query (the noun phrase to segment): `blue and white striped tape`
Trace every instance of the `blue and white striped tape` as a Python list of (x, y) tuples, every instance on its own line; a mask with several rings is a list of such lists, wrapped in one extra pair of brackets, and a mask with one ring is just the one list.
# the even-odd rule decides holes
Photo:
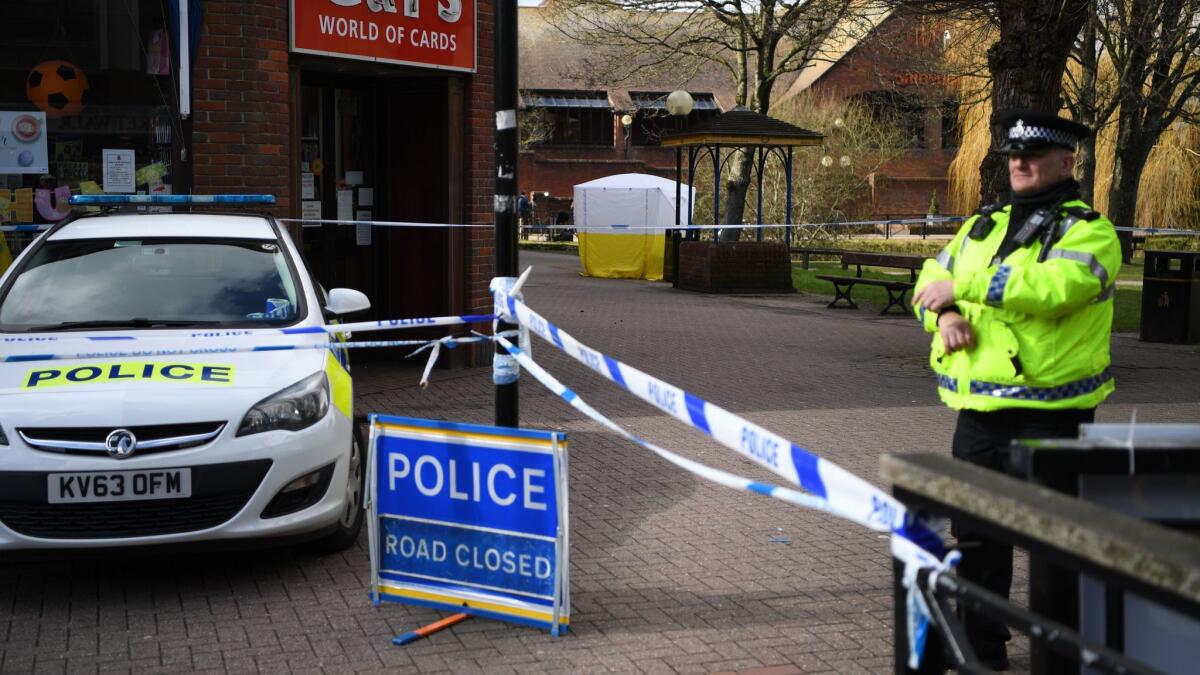
[(0, 232), (35, 232), (45, 230), (52, 226), (49, 224), (22, 224), (18, 225), (6, 225), (0, 226)]
[(0, 338), (0, 344), (7, 345), (28, 342), (62, 342), (74, 340), (103, 341), (153, 341), (227, 339), (236, 341), (246, 338), (259, 338), (282, 335), (325, 334), (335, 335), (356, 332), (364, 332), (472, 324), (489, 322), (495, 319), (495, 315), (461, 315), (452, 316), (381, 320), (314, 326), (303, 326), (274, 329), (247, 328), (243, 329), (205, 328), (191, 329), (184, 334), (170, 335), (131, 335), (104, 333), (98, 334), (75, 332), (25, 338), (18, 336)]
[(523, 351), (501, 336), (496, 336), (496, 341), (515, 358), (528, 373), (574, 408), (602, 426), (625, 438), (650, 450), (667, 461), (689, 472), (715, 483), (738, 490), (766, 495), (789, 503), (846, 517), (846, 514), (838, 513), (827, 500), (788, 488), (764, 483), (739, 476), (696, 462), (666, 450), (635, 435), (613, 422), (584, 401), (578, 394), (568, 388), (546, 371)]
[(291, 343), (248, 345), (227, 345), (196, 347), (144, 347), (136, 349), (122, 350), (8, 354), (0, 358), (0, 362), (7, 363), (70, 360), (105, 359), (170, 356), (196, 356), (233, 353), (323, 349), (333, 350), (414, 346), (423, 348), (435, 344), (451, 347), (462, 344), (490, 341), (490, 337), (468, 336), (464, 337), (447, 337), (431, 340), (405, 340), (338, 342), (322, 342), (303, 344)]
[(590, 369), (687, 425), (705, 433), (718, 442), (765, 467), (828, 503), (830, 510), (873, 530), (889, 532), (909, 540), (935, 562), (942, 552), (942, 539), (910, 515), (899, 501), (861, 478), (770, 431), (677, 387), (612, 358), (580, 342), (517, 299), (497, 289), (494, 294), (497, 313), (510, 322), (520, 323)]

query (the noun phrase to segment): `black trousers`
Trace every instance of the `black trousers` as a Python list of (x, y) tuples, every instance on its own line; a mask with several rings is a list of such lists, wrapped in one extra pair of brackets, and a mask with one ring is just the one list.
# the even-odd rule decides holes
[[(1093, 422), (1095, 409), (1042, 410), (1036, 409), (1009, 409), (990, 412), (963, 410), (958, 417), (953, 439), (952, 453), (955, 458), (998, 471), (1011, 473), (1008, 463), (1009, 447), (1014, 439), (1055, 438), (1077, 438), (1079, 424)], [(1008, 597), (1012, 580), (1013, 546), (993, 540), (974, 531), (966, 524), (954, 523), (954, 533), (958, 540), (962, 558), (957, 569), (959, 575), (1004, 597)], [(960, 612), (960, 619), (969, 640), (980, 658), (988, 659), (1004, 654), (1005, 644), (1011, 635), (1003, 623), (973, 612)]]

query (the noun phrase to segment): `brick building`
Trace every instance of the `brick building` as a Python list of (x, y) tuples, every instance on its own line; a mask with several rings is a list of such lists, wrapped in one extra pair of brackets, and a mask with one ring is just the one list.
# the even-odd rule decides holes
[(940, 55), (950, 34), (944, 21), (886, 9), (868, 17), (869, 30), (859, 29), (829, 42), (818, 59), (799, 76), (778, 102), (803, 94), (836, 101), (857, 101), (896, 125), (911, 139), (906, 153), (866, 178), (871, 186), (872, 212), (876, 217), (901, 217), (925, 214), (935, 191), (939, 204), (947, 204), (948, 170), (958, 147), (957, 102), (952, 84), (941, 66)]
[[(666, 93), (682, 87), (694, 96), (698, 106), (689, 117), (688, 125), (734, 107), (734, 91), (728, 73), (713, 67), (684, 80), (614, 85), (594, 81), (582, 64), (581, 49), (551, 25), (545, 5), (520, 9), (520, 82), (524, 115), (542, 114), (552, 132), (537, 142), (528, 143), (520, 155), (520, 189), (541, 199), (538, 219), (551, 218), (556, 210), (568, 210), (573, 186), (602, 176), (634, 172), (675, 178), (674, 151), (657, 147), (657, 131), (674, 122), (661, 111)], [(887, 9), (848, 21), (848, 27), (822, 47), (819, 58), (798, 74), (783, 79), (776, 85), (776, 107), (801, 94), (839, 101), (859, 101), (905, 128), (913, 141), (903, 156), (864, 178), (871, 185), (871, 214), (882, 218), (925, 214), (934, 191), (940, 204), (946, 203), (947, 170), (957, 148), (956, 105), (938, 65), (944, 29), (939, 23)], [(629, 128), (621, 123), (626, 114), (632, 119)]]
[[(6, 224), (51, 222), (67, 215), (55, 205), (65, 194), (108, 189), (101, 150), (123, 148), (135, 157), (138, 192), (271, 193), (278, 198), (277, 216), (487, 224), (493, 220), (493, 1), (463, 0), (458, 6), (431, 0), (191, 0), (192, 67), (181, 73), (177, 0), (24, 0), (7, 4), (0, 28), (0, 115), (21, 114), (41, 126), (29, 165), (0, 155), (0, 217)], [(471, 313), (491, 306), (487, 288), (493, 261), (493, 233), (490, 229), (362, 228), (327, 224), (293, 228), (323, 285), (357, 287), (370, 295), (377, 318)], [(179, 96), (183, 76), (191, 77), (190, 96)], [(62, 91), (43, 91), (52, 83)]]

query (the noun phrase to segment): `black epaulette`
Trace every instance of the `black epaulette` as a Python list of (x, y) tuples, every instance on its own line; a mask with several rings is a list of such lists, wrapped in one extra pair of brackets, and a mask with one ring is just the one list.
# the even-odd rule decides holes
[(1064, 212), (1070, 216), (1085, 221), (1090, 221), (1099, 218), (1102, 214), (1092, 209), (1078, 206), (1074, 206), (1063, 209)]
[(975, 213), (978, 217), (974, 223), (968, 236), (972, 239), (979, 240), (986, 238), (994, 225), (992, 215), (997, 212), (1002, 210), (1008, 204), (1004, 203), (996, 203), (982, 206)]

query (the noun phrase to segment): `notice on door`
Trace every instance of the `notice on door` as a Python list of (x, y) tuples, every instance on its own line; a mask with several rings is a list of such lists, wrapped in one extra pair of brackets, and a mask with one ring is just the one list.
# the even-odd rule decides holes
[(135, 151), (131, 149), (102, 149), (102, 174), (103, 188), (106, 193), (135, 193)]

